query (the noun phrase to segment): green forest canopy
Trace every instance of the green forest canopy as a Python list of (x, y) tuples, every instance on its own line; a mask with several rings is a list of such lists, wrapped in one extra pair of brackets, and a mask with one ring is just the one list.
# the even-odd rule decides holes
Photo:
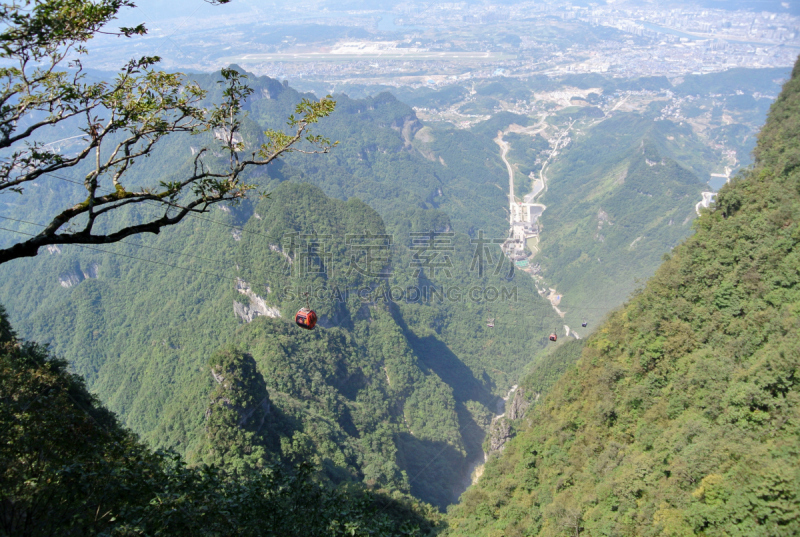
[(788, 535), (800, 533), (800, 420), (800, 376), (800, 252), (800, 61), (772, 108), (755, 153), (755, 166), (722, 189), (713, 209), (705, 211), (695, 225), (696, 233), (673, 251), (644, 289), (608, 320), (587, 342), (580, 359), (527, 415), (519, 433), (502, 454), (489, 462), (480, 483), (466, 492), (450, 513), (448, 535), (713, 535)]

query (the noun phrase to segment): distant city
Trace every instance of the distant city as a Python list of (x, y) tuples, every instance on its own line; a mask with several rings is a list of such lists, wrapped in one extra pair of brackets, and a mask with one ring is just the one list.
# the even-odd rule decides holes
[[(250, 71), (279, 78), (402, 85), (435, 86), (499, 75), (521, 77), (537, 74), (600, 73), (621, 77), (666, 76), (673, 79), (692, 74), (719, 72), (730, 68), (789, 67), (800, 52), (800, 18), (792, 14), (695, 8), (667, 9), (654, 5), (636, 5), (620, 2), (582, 7), (563, 3), (522, 2), (514, 5), (451, 3), (404, 3), (387, 12), (372, 10), (331, 11), (325, 8), (303, 12), (286, 11), (269, 18), (264, 10), (254, 8), (232, 14), (223, 7), (208, 11), (203, 17), (167, 19), (150, 25), (150, 34), (136, 42), (136, 53), (155, 53), (164, 56), (164, 67), (206, 71), (236, 63)], [(93, 67), (115, 69), (131, 52), (130, 42), (114, 38), (98, 39)]]

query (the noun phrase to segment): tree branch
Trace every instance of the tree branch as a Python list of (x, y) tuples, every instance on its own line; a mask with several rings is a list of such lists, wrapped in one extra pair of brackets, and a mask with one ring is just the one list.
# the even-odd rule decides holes
[[(0, 149), (9, 148), (14, 152), (0, 160), (0, 191), (24, 192), (22, 185), (41, 176), (87, 162), (94, 150), (91, 171), (84, 176), (85, 200), (58, 212), (38, 235), (0, 251), (0, 262), (36, 255), (40, 246), (62, 244), (105, 244), (142, 232), (157, 233), (164, 227), (175, 224), (190, 212), (204, 212), (215, 203), (240, 200), (254, 187), (241, 179), (247, 167), (267, 165), (286, 153), (325, 154), (336, 144), (309, 132), (311, 126), (334, 111), (335, 103), (329, 96), (317, 102), (303, 98), (287, 121), (291, 134), (272, 129), (265, 132), (268, 141), (243, 160), (239, 155), (247, 146), (240, 132), (244, 113), (243, 104), (253, 91), (245, 82), (247, 76), (232, 69), (221, 69), (222, 102), (209, 108), (200, 105), (208, 93), (181, 74), (167, 73), (150, 69), (160, 58), (146, 57), (129, 61), (114, 81), (85, 84), (80, 59), (72, 63), (78, 70), (72, 74), (57, 69), (71, 49), (85, 55), (82, 45), (114, 17), (119, 8), (133, 5), (130, 0), (36, 0), (36, 8), (26, 11), (16, 4), (0, 4), (0, 59), (17, 61), (18, 67), (0, 69), (4, 87), (0, 103)], [(228, 157), (226, 165), (218, 160), (204, 162), (209, 147), (203, 147), (194, 157), (192, 173), (176, 181), (159, 181), (157, 188), (141, 188), (134, 192), (124, 188), (124, 177), (142, 157), (148, 157), (166, 135), (180, 132), (193, 134), (214, 133)], [(29, 142), (35, 134), (72, 118), (82, 118), (80, 129), (88, 140), (74, 156), (66, 158), (40, 141)], [(116, 211), (146, 201), (165, 206), (164, 216), (143, 223), (114, 230), (107, 233), (92, 234), (100, 218), (112, 215)], [(113, 192), (100, 194), (102, 177), (109, 176)], [(29, 114), (48, 114), (22, 126), (19, 122)], [(60, 232), (64, 226), (80, 222), (80, 232)], [(143, 28), (121, 29), (125, 37), (144, 32)], [(46, 58), (45, 67), (31, 67)], [(223, 5), (228, 0), (210, 0)]]

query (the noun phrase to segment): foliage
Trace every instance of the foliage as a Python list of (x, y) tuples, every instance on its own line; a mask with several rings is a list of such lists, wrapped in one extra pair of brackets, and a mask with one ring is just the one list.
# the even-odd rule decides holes
[(450, 516), (451, 535), (574, 535), (578, 534), (677, 535), (788, 535), (800, 533), (800, 483), (797, 418), (800, 401), (798, 386), (800, 319), (800, 177), (797, 140), (800, 111), (800, 69), (796, 66), (759, 137), (754, 168), (721, 189), (717, 203), (695, 222), (696, 233), (673, 251), (646, 286), (589, 338), (576, 367), (569, 370), (526, 418), (526, 427), (487, 468), (479, 484), (465, 494)]
[(585, 340), (567, 340), (555, 347), (553, 351), (543, 355), (540, 359), (531, 364), (519, 384), (519, 388), (529, 402), (534, 402), (545, 396), (556, 382), (577, 362), (581, 355)]
[[(29, 0), (0, 5), (2, 27), (0, 57), (8, 65), (0, 70), (0, 193), (23, 193), (26, 186), (54, 172), (82, 171), (85, 197), (73, 205), (63, 205), (46, 215), (50, 222), (31, 237), (0, 251), (0, 264), (21, 257), (35, 256), (43, 245), (112, 243), (143, 232), (158, 233), (163, 227), (174, 225), (190, 213), (202, 213), (215, 203), (242, 199), (253, 187), (240, 177), (249, 166), (264, 166), (288, 152), (327, 153), (332, 145), (327, 138), (308, 132), (309, 127), (332, 112), (336, 103), (326, 97), (317, 103), (303, 98), (287, 121), (292, 134), (270, 129), (263, 133), (267, 141), (247, 156), (240, 131), (242, 126), (242, 103), (253, 91), (242, 81), (247, 78), (234, 69), (221, 69), (224, 87), (221, 103), (207, 108), (200, 105), (208, 92), (181, 74), (164, 73), (151, 68), (161, 60), (156, 56), (131, 60), (113, 81), (87, 82), (80, 57), (88, 53), (84, 44), (112, 21), (120, 9), (136, 7), (130, 0)], [(216, 148), (225, 154), (206, 159), (208, 147), (196, 151), (190, 171), (178, 179), (134, 185), (128, 181), (131, 169), (153, 153), (155, 147), (166, 135), (185, 133), (194, 135), (213, 131)], [(163, 210), (162, 215), (128, 227), (115, 225), (121, 208), (150, 201)], [(80, 138), (77, 149), (67, 154), (58, 150), (57, 143)], [(143, 24), (133, 28), (121, 28), (119, 34), (126, 37), (146, 34)], [(99, 220), (109, 223), (111, 227), (96, 235)], [(65, 126), (76, 136), (63, 136)], [(310, 149), (294, 147), (303, 140)], [(74, 53), (79, 59), (67, 60)]]
[[(3, 469), (0, 479), (0, 532), (4, 535), (207, 535), (427, 535), (437, 530), (440, 518), (429, 508), (407, 498), (371, 492), (353, 485), (335, 489), (315, 482), (310, 466), (302, 463), (287, 471), (270, 465), (236, 476), (212, 466), (187, 467), (178, 455), (148, 450), (87, 392), (80, 378), (66, 371), (66, 362), (50, 357), (40, 346), (4, 336), (0, 348), (0, 459)], [(217, 364), (230, 366), (237, 358), (229, 353), (215, 358)], [(0, 318), (7, 325), (5, 313)]]
[(521, 199), (532, 190), (531, 173), (535, 178), (539, 175), (544, 161), (546, 161), (550, 150), (550, 146), (546, 139), (540, 134), (530, 136), (513, 133), (504, 134), (504, 139), (510, 146), (507, 158), (512, 164), (516, 165), (515, 180), (515, 194)]
[(516, 124), (525, 127), (533, 124), (533, 120), (529, 117), (509, 112), (502, 112), (493, 115), (491, 118), (478, 124), (472, 128), (473, 132), (492, 138), (496, 137), (498, 131), (505, 130), (509, 125)]
[[(636, 114), (620, 114), (606, 120), (575, 141), (553, 165), (547, 167), (548, 190), (540, 199), (547, 207), (540, 220), (543, 230), (536, 261), (541, 264), (545, 276), (564, 297), (559, 307), (568, 312), (567, 325), (576, 326), (583, 322), (599, 323), (607, 311), (635, 289), (637, 280), (648, 277), (661, 261), (661, 256), (675, 246), (691, 232), (690, 222), (695, 216), (695, 206), (701, 198), (702, 182), (685, 165), (705, 149), (688, 131), (668, 121), (653, 122), (650, 118)], [(676, 146), (677, 140), (682, 140), (686, 148)]]
[[(280, 446), (275, 437), (278, 420), (272, 416), (272, 406), (263, 377), (258, 370), (252, 357), (234, 348), (226, 348), (215, 353), (209, 361), (210, 372), (216, 384), (206, 411), (205, 442), (199, 450), (206, 463), (244, 474), (255, 469), (262, 469), (272, 462), (277, 462)], [(274, 436), (259, 435), (265, 427)]]
[[(493, 265), (482, 278), (472, 266), (475, 247), (465, 233), (454, 233), (451, 274), (415, 274), (411, 233), (454, 228), (443, 211), (415, 209), (392, 216), (389, 230), (379, 215), (358, 199), (332, 200), (312, 185), (277, 181), (294, 172), (285, 167), (257, 180), (274, 188), (269, 199), (213, 213), (209, 220), (193, 218), (174, 228), (170, 236), (147, 242), (126, 244), (106, 252), (62, 252), (33, 259), (38, 269), (9, 264), (4, 286), (19, 285), (19, 295), (35, 300), (14, 300), (8, 286), (2, 294), (22, 319), (23, 333), (40, 337), (71, 358), (73, 366), (123, 421), (153, 445), (181, 451), (191, 463), (215, 463), (240, 473), (278, 461), (310, 461), (323, 479), (335, 484), (353, 481), (394, 492), (411, 493), (442, 508), (455, 500), (468, 461), (481, 456), (482, 427), (472, 417), (488, 409), (542, 347), (555, 315), (526, 275), (509, 279), (508, 268), (495, 275)], [(493, 335), (485, 329), (486, 303), (445, 299), (392, 300), (385, 291), (418, 287), (441, 289), (446, 286), (516, 288), (516, 295), (490, 306), (498, 321)], [(349, 248), (346, 238), (366, 231), (379, 236), (388, 232), (395, 238), (386, 280), (348, 269), (351, 264), (367, 267), (365, 254)], [(242, 370), (242, 391), (231, 391), (213, 380), (208, 356), (231, 356), (233, 371)], [(310, 301), (320, 317), (320, 328), (308, 334), (291, 324), (291, 315), (307, 302), (301, 293), (312, 290)], [(252, 308), (260, 299), (280, 313), (282, 319), (261, 318), (242, 326), (233, 306)], [(318, 236), (322, 255), (307, 256), (308, 241)], [(62, 282), (84, 280), (72, 287), (62, 288)], [(388, 126), (380, 134), (393, 136), (396, 132)], [(247, 404), (228, 403), (244, 396)], [(371, 291), (361, 298), (359, 288)]]
[[(38, 345), (19, 341), (6, 331), (0, 343), (0, 430), (2, 434), (0, 461), (3, 469), (0, 484), (2, 507), (2, 530), (5, 535), (48, 535), (65, 528), (64, 534), (86, 534), (100, 525), (108, 525), (114, 506), (127, 499), (142, 501), (146, 491), (141, 487), (151, 473), (157, 472), (158, 460), (141, 446), (130, 433), (118, 428), (112, 414), (95, 406), (95, 400), (85, 389), (79, 378), (66, 372), (66, 362), (49, 358), (45, 350)], [(139, 470), (141, 479), (138, 483), (124, 468), (128, 465)], [(2, 313), (2, 323), (8, 327), (6, 317)]]

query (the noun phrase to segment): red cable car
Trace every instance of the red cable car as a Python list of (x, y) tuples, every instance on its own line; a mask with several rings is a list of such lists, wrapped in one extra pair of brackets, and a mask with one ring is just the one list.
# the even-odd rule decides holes
[(555, 332), (550, 334), (549, 339), (550, 341), (555, 342), (557, 341), (557, 336)]
[(307, 306), (298, 311), (295, 317), (295, 321), (298, 326), (304, 329), (313, 330), (317, 322), (317, 315), (308, 305), (308, 293), (305, 293), (307, 302)]
[(317, 322), (317, 317), (316, 313), (312, 310), (305, 307), (300, 309), (297, 313), (295, 317), (295, 321), (298, 326), (305, 329), (313, 330)]

